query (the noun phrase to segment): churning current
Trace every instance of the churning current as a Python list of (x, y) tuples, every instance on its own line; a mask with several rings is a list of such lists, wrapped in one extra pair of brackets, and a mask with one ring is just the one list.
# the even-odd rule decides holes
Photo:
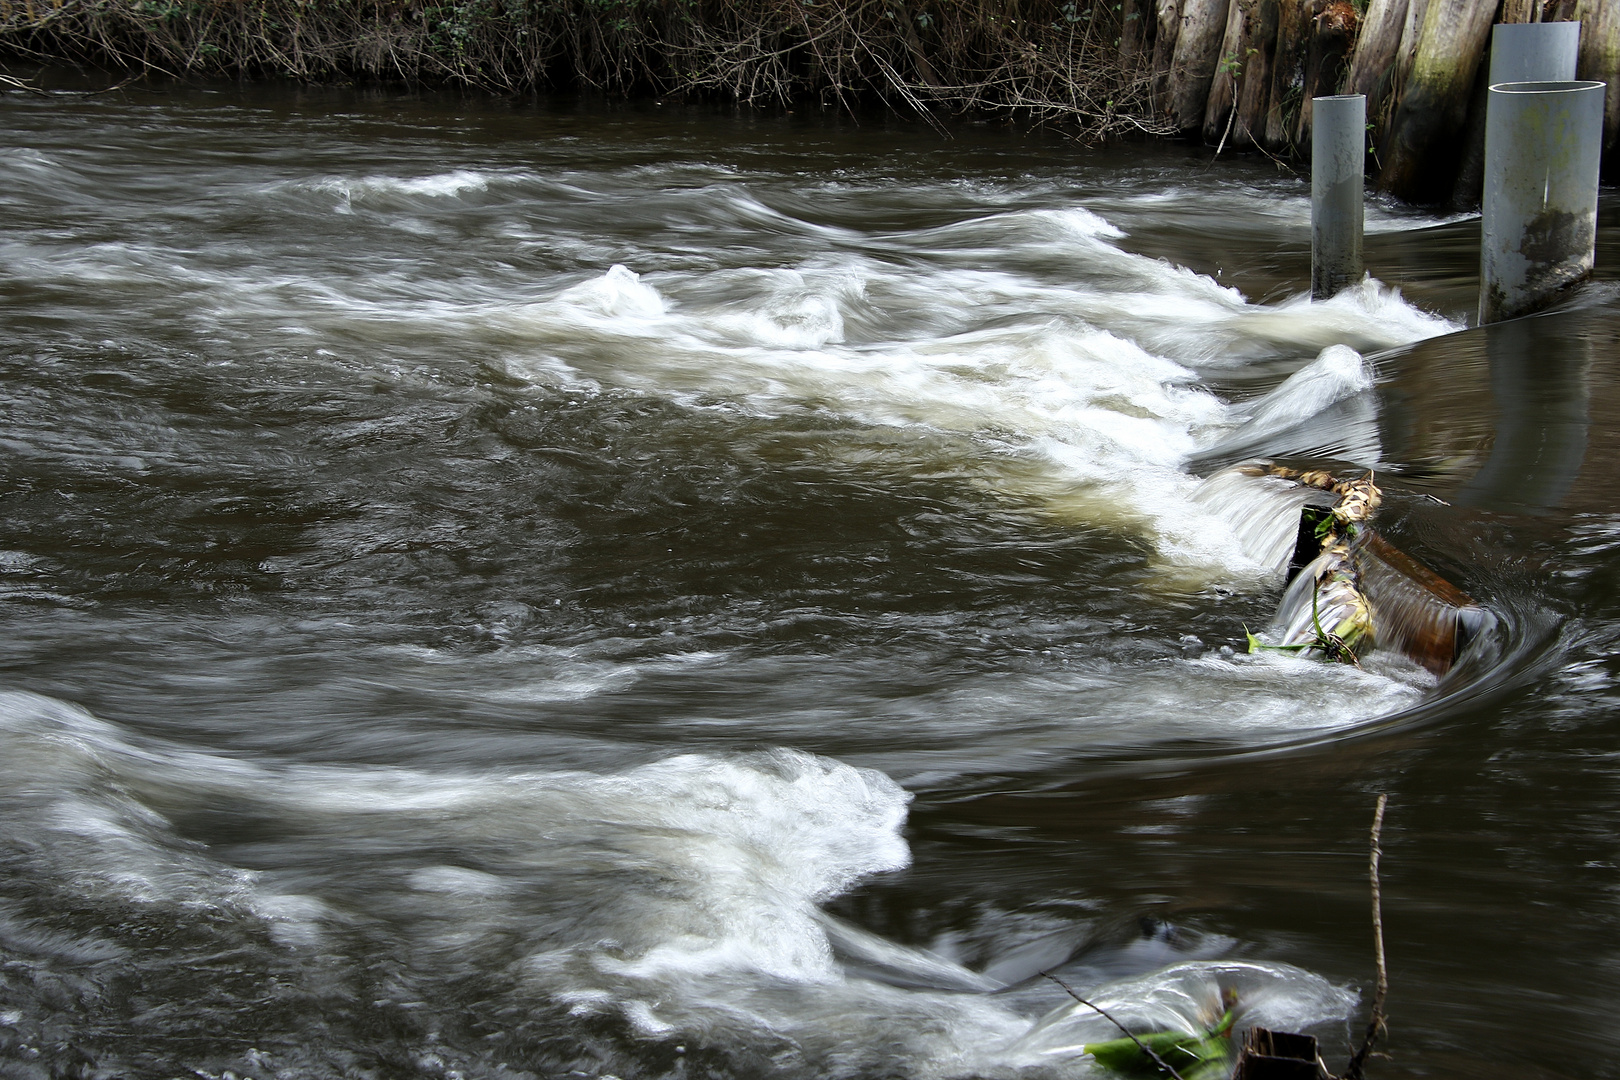
[[(0, 100), (0, 393), (4, 471), (0, 499), (0, 1046), (8, 1076), (1084, 1076), (1083, 1045), (1116, 1032), (1039, 974), (1045, 970), (1144, 1025), (1208, 1024), (1234, 990), (1246, 1022), (1313, 1030), (1341, 1048), (1370, 979), (1362, 867), (1371, 782), (1323, 780), (1302, 811), (1280, 795), (1271, 854), (1231, 846), (1215, 819), (1267, 836), (1265, 801), (1222, 807), (1290, 747), (1323, 747), (1444, 696), (1431, 675), (1394, 656), (1353, 667), (1241, 652), (1245, 631), (1270, 621), (1299, 504), (1202, 479), (1253, 448), (1396, 471), (1368, 356), (1462, 330), (1465, 307), (1439, 274), (1404, 291), (1377, 276), (1325, 303), (1308, 300), (1308, 206), (1301, 182), (1266, 161), (1210, 162), (1173, 148), (1086, 151), (1054, 137), (967, 128), (951, 141), (887, 121), (728, 117), (658, 105), (614, 109), (232, 90)], [(1395, 485), (1393, 503), (1454, 573), (1467, 546)], [(1442, 220), (1375, 203), (1369, 251), (1431, 226)], [(1301, 922), (1298, 889), (1334, 895), (1331, 917)], [(1301, 878), (1239, 903), (1224, 883)]]

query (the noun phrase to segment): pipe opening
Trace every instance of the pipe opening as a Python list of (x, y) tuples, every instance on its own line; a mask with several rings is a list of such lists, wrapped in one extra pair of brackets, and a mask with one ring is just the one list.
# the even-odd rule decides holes
[(1488, 88), (1492, 93), (1523, 94), (1569, 93), (1585, 91), (1595, 88), (1606, 88), (1606, 83), (1587, 80), (1573, 80), (1567, 81), (1511, 82), (1494, 84)]

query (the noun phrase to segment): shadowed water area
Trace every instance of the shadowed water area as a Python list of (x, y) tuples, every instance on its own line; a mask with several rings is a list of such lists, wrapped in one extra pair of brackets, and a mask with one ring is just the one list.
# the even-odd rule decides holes
[[(1099, 1075), (1079, 1047), (1116, 1033), (1038, 974), (1047, 969), (1139, 1024), (1197, 1026), (1235, 989), (1241, 1022), (1314, 1031), (1338, 1066), (1363, 1022), (1373, 976), (1365, 859), (1374, 793), (1389, 792), (1383, 876), (1393, 1058), (1370, 1063), (1372, 1077), (1620, 1077), (1620, 696), (1612, 654), (1620, 642), (1620, 223), (1606, 201), (1595, 281), (1554, 314), (1472, 331), (1478, 224), (1374, 202), (1368, 213), (1368, 281), (1326, 303), (1309, 302), (1309, 184), (1267, 162), (1151, 145), (1092, 151), (1041, 133), (783, 117), (226, 88), (147, 96), (0, 98), (0, 1076), (9, 1077), (1058, 1077)], [(1353, 667), (1241, 650), (1245, 632), (1271, 623), (1299, 502), (1210, 475), (1252, 457), (1378, 473), (1383, 535), (1494, 611), (1498, 624), (1442, 679), (1393, 654)]]

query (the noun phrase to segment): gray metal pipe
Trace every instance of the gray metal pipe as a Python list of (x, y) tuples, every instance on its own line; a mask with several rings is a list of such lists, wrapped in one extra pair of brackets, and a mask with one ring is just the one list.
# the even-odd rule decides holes
[[(1493, 26), (1486, 86), (1509, 82), (1566, 81), (1575, 79), (1582, 25), (1579, 21), (1511, 24)], [(1486, 117), (1489, 102), (1488, 98), (1477, 107), (1470, 105), (1465, 150), (1452, 201), (1457, 208), (1477, 208), (1482, 203)]]
[(1516, 82), (1573, 81), (1576, 77), (1581, 27), (1580, 21), (1497, 24), (1493, 28), (1488, 85)]
[(1363, 278), (1364, 187), (1366, 122), (1366, 99), (1364, 95), (1338, 95), (1313, 98), (1312, 107), (1312, 297), (1323, 300)]
[(1594, 262), (1605, 83), (1588, 81), (1551, 81), (1497, 84), (1489, 88), (1481, 249), (1479, 321), (1483, 324), (1529, 314), (1550, 304), (1560, 291), (1588, 277)]

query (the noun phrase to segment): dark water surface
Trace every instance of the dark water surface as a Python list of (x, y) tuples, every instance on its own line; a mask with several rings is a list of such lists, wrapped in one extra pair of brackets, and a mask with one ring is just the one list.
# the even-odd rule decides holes
[[(1471, 331), (1477, 222), (1371, 205), (1367, 283), (1326, 303), (1308, 302), (1308, 187), (1271, 163), (1154, 146), (1091, 152), (1048, 135), (826, 120), (223, 88), (144, 96), (0, 98), (0, 1074), (6, 1077), (1087, 1076), (1081, 1045), (1113, 1032), (1036, 973), (1046, 967), (1143, 1024), (1194, 1023), (1235, 988), (1244, 1022), (1311, 1028), (1341, 1061), (1373, 980), (1365, 837), (1376, 792), (1390, 794), (1384, 862), (1392, 1053), (1373, 1077), (1620, 1077), (1620, 498), (1620, 226), (1606, 203), (1598, 279), (1555, 314)], [(1501, 626), (1444, 681), (1389, 655), (1359, 670), (1230, 649), (1272, 617), (1282, 586), (1265, 546), (1290, 506), (1202, 477), (1255, 454), (1379, 470), (1385, 535), (1496, 611)]]

